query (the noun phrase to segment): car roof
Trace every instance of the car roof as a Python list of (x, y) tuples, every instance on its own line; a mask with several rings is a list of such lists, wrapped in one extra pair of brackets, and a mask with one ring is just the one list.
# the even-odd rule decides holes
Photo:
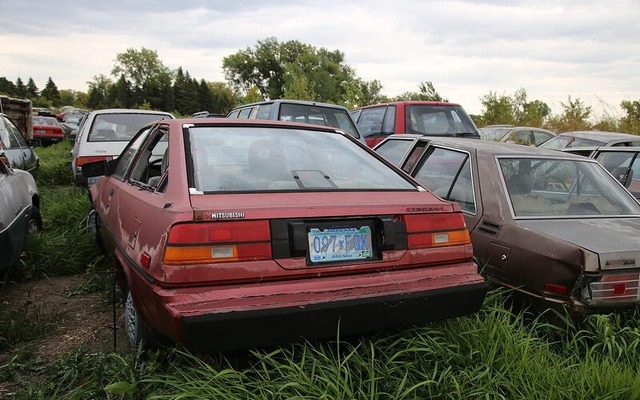
[(606, 142), (613, 140), (622, 139), (627, 139), (640, 140), (640, 136), (626, 133), (615, 132), (601, 131), (571, 131), (567, 132), (559, 133), (559, 136), (573, 136), (583, 138), (598, 140)]
[[(308, 124), (293, 122), (286, 122), (277, 120), (247, 119), (233, 119), (213, 117), (204, 118), (190, 117), (185, 118), (161, 120), (164, 124), (181, 126), (186, 124), (189, 125), (217, 125), (240, 126), (244, 125), (249, 126), (261, 126), (276, 127), (297, 128), (307, 130), (321, 131), (333, 133), (339, 133), (353, 138), (350, 134), (344, 133), (341, 129), (329, 126)], [(157, 123), (157, 121), (149, 124), (150, 125)], [(355, 137), (354, 140), (358, 141)]]
[(131, 114), (133, 113), (148, 114), (169, 115), (174, 116), (170, 113), (165, 111), (150, 110), (140, 109), (130, 109), (114, 108), (109, 109), (101, 109), (90, 112), (95, 115), (98, 114), (109, 114), (126, 113)]
[(583, 157), (568, 153), (561, 152), (554, 149), (548, 149), (522, 145), (518, 144), (477, 139), (446, 137), (438, 137), (409, 134), (398, 134), (389, 136), (387, 140), (392, 138), (401, 139), (403, 137), (428, 141), (430, 144), (444, 146), (452, 147), (470, 152), (477, 151), (487, 154), (498, 155), (525, 156), (539, 156), (562, 157), (583, 159)]
[(427, 101), (409, 100), (404, 101), (397, 101), (381, 103), (373, 104), (354, 108), (354, 110), (363, 109), (373, 107), (385, 106), (394, 105), (417, 105), (440, 106), (453, 106), (458, 107), (461, 105), (457, 103), (446, 102), (440, 101)]
[(269, 100), (251, 103), (246, 104), (236, 107), (231, 110), (232, 111), (239, 109), (250, 107), (258, 105), (269, 104), (273, 104), (284, 103), (289, 104), (306, 105), (315, 106), (329, 108), (348, 110), (346, 107), (340, 105), (329, 103), (324, 103), (320, 102), (299, 100), (289, 99), (275, 99), (273, 100)]

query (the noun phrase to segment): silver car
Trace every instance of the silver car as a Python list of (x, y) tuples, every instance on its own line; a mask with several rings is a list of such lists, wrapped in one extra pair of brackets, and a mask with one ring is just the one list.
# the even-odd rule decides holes
[(33, 176), (25, 171), (8, 167), (4, 162), (0, 162), (0, 270), (6, 269), (18, 260), (24, 248), (28, 234), (36, 232), (42, 229), (42, 219), (39, 211), (40, 199), (38, 190)]
[(27, 142), (20, 131), (7, 115), (0, 113), (0, 159), (7, 163), (13, 168), (17, 168), (31, 172), (34, 172), (39, 166), (39, 159), (32, 147)]

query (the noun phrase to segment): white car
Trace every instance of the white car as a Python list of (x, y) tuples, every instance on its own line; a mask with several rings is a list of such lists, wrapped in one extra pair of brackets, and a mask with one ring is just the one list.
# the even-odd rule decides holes
[(42, 228), (42, 221), (39, 210), (40, 197), (34, 178), (30, 173), (23, 170), (12, 168), (0, 160), (0, 271), (6, 269), (18, 260), (23, 250), (27, 238), (27, 234), (36, 232)]
[(82, 165), (92, 162), (117, 158), (133, 136), (144, 126), (153, 121), (164, 119), (174, 119), (173, 115), (167, 112), (135, 109), (105, 109), (93, 111), (89, 114), (79, 128), (71, 153), (72, 157), (72, 168), (76, 183), (80, 185), (86, 185), (87, 181), (82, 174)]

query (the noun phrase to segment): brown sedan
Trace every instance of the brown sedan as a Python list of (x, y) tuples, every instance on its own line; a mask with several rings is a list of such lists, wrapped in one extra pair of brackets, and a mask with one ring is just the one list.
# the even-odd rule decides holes
[(640, 275), (640, 206), (625, 188), (594, 160), (555, 151), (509, 144), (466, 139), (432, 138), (414, 135), (393, 135), (374, 149), (403, 169), (436, 194), (461, 205), (471, 234), (474, 251), (484, 274), (494, 283), (514, 289), (532, 300), (542, 300), (545, 305), (564, 305), (573, 313), (581, 314), (636, 306), (640, 301), (639, 285)]

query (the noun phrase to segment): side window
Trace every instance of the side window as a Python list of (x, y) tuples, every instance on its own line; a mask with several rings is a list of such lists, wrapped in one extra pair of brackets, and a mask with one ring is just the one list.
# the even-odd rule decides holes
[(468, 212), (475, 213), (476, 209), (469, 154), (452, 150), (438, 148), (434, 148), (427, 153), (423, 161), (417, 168), (413, 176), (422, 184), (443, 199), (456, 202), (460, 205), (461, 209)]
[(383, 107), (376, 107), (363, 109), (358, 120), (358, 127), (361, 133), (364, 137), (381, 134), (383, 131), (383, 122), (385, 115), (387, 107), (385, 106)]
[(529, 130), (518, 130), (513, 133), (509, 142), (525, 145), (531, 145), (533, 141), (532, 141), (531, 137), (530, 132)]
[(240, 110), (238, 116), (239, 119), (248, 119), (250, 114), (252, 110), (252, 108), (247, 108)]
[(395, 123), (396, 107), (394, 106), (389, 106), (391, 107), (387, 107), (387, 108), (383, 122), (382, 133), (389, 134), (393, 134), (395, 131)]
[(534, 137), (534, 141), (536, 146), (553, 137), (553, 135), (547, 132), (534, 130), (533, 133)]
[(152, 128), (148, 128), (143, 132), (138, 135), (135, 139), (131, 141), (116, 160), (117, 164), (113, 173), (111, 175), (120, 179), (123, 180), (141, 146), (145, 141), (149, 134)]
[(165, 173), (168, 169), (168, 136), (168, 129), (160, 128), (149, 135), (149, 139), (139, 152), (139, 156), (135, 160), (131, 170), (130, 178), (130, 182), (136, 184), (149, 186), (150, 189), (155, 189), (163, 178)]
[(27, 144), (20, 131), (16, 127), (10, 120), (6, 119), (4, 122), (5, 128), (6, 126), (6, 131), (3, 135), (2, 141), (10, 148), (14, 148), (27, 147)]
[(10, 141), (9, 137), (9, 133), (7, 129), (8, 124), (9, 124), (7, 120), (4, 116), (0, 116), (0, 144), (4, 147), (9, 147)]
[(418, 143), (411, 152), (405, 163), (401, 168), (406, 172), (410, 172), (413, 167), (423, 153), (427, 145), (427, 141), (419, 141)]
[(263, 104), (258, 106), (257, 108), (257, 112), (255, 118), (258, 119), (269, 119), (272, 103), (268, 103), (270, 104)]
[(236, 110), (229, 113), (230, 114), (226, 117), (229, 118), (238, 118), (239, 112), (240, 111)]
[(391, 139), (392, 140), (387, 140), (379, 145), (375, 150), (379, 154), (393, 164), (399, 167), (403, 160), (405, 154), (413, 142), (409, 140)]

